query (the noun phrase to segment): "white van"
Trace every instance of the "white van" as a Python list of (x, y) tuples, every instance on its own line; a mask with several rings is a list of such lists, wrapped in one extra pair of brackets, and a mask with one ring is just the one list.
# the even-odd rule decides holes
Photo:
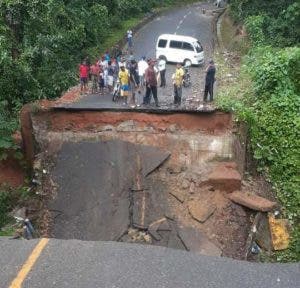
[(156, 58), (162, 58), (169, 62), (173, 62), (182, 63), (188, 66), (195, 65), (199, 65), (204, 63), (204, 54), (202, 46), (199, 41), (195, 38), (187, 36), (178, 35), (172, 34), (163, 34), (158, 37), (156, 48)]

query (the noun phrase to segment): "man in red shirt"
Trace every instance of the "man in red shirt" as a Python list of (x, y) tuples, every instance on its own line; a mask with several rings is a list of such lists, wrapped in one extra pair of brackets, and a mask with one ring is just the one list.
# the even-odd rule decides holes
[(89, 68), (85, 61), (83, 61), (79, 68), (80, 79), (80, 83), (81, 93), (83, 92), (85, 93), (87, 92), (88, 76), (89, 72)]
[(151, 93), (152, 93), (155, 103), (156, 107), (159, 107), (158, 99), (157, 94), (157, 81), (158, 71), (155, 67), (155, 62), (154, 60), (150, 60), (149, 63), (149, 67), (146, 69), (145, 74), (146, 90), (146, 94), (144, 98), (143, 104), (146, 105), (150, 104), (151, 100)]

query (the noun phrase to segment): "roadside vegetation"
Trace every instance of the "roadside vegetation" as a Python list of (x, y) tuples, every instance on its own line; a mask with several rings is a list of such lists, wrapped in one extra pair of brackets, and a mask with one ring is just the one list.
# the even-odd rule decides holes
[[(218, 107), (228, 111), (234, 111), (237, 121), (247, 122), (249, 129), (250, 147), (257, 164), (257, 170), (265, 175), (266, 179), (271, 182), (277, 197), (283, 207), (283, 215), (289, 219), (293, 227), (291, 246), (288, 250), (276, 253), (275, 257), (279, 261), (300, 261), (300, 155), (300, 49), (299, 45), (300, 33), (300, 5), (298, 1), (288, 0), (264, 1), (254, 0), (250, 1), (242, 0), (231, 0), (229, 14), (242, 33), (246, 33), (248, 37), (240, 37), (240, 41), (228, 48), (243, 56), (241, 60), (241, 66), (233, 68), (236, 78), (227, 85), (223, 82), (225, 88), (217, 100)], [(226, 63), (222, 63), (224, 73), (233, 73)]]

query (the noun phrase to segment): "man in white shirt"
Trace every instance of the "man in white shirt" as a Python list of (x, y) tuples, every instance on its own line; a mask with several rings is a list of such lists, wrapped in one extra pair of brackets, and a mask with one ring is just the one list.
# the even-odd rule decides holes
[(144, 85), (145, 87), (145, 82), (144, 78), (145, 72), (148, 67), (148, 63), (145, 61), (146, 57), (144, 55), (138, 63), (138, 73), (140, 80), (140, 86), (143, 90)]
[(132, 37), (133, 39), (133, 34), (132, 30), (128, 30), (127, 33), (127, 41), (129, 50), (132, 48), (133, 44)]
[(160, 58), (158, 64), (158, 68), (160, 75), (161, 83), (160, 87), (166, 87), (166, 60), (162, 58)]

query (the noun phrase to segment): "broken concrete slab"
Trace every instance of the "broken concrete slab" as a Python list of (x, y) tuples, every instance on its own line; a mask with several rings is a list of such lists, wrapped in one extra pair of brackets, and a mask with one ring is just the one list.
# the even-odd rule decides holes
[(139, 145), (138, 148), (139, 148), (139, 152), (141, 156), (142, 160), (142, 172), (144, 177), (145, 177), (151, 173), (160, 166), (170, 157), (171, 153), (166, 151), (164, 151), (156, 147), (149, 146), (143, 145)]
[(237, 165), (233, 162), (223, 162), (218, 164), (210, 174), (207, 181), (205, 181), (207, 185), (207, 183), (213, 186), (213, 188), (218, 189), (222, 191), (231, 192), (237, 190), (239, 190), (241, 186), (241, 180), (242, 178), (240, 174), (237, 170)]
[[(52, 236), (65, 239), (98, 240), (118, 240), (127, 230), (130, 225), (130, 199), (129, 195), (135, 179), (138, 174), (140, 181), (134, 188), (140, 190), (144, 188), (143, 176), (150, 173), (169, 157), (170, 153), (166, 153), (155, 147), (138, 145), (118, 140), (96, 142), (82, 142), (78, 143), (66, 142), (61, 146), (50, 174), (57, 185), (57, 195), (54, 200), (49, 201), (48, 208), (57, 211), (62, 211), (56, 218), (53, 214), (53, 224)], [(152, 186), (151, 191), (146, 190), (152, 194), (150, 205), (140, 202), (139, 210), (144, 208), (145, 218), (149, 223), (153, 222), (159, 215), (164, 216), (164, 212), (159, 213), (158, 209), (165, 210), (155, 203), (164, 203), (161, 183), (156, 184), (150, 183), (145, 186)], [(136, 156), (139, 155), (141, 167), (137, 167)], [(136, 195), (141, 192), (132, 193)]]
[(209, 201), (204, 201), (204, 202), (199, 199), (195, 199), (197, 200), (190, 200), (188, 203), (188, 208), (189, 212), (192, 217), (192, 218), (201, 223), (203, 223), (213, 214), (216, 209), (216, 207), (214, 204), (207, 202)]
[(178, 235), (181, 240), (188, 251), (195, 252), (205, 255), (210, 256), (221, 256), (223, 251), (219, 248), (209, 240), (205, 234), (199, 231), (199, 230), (192, 227), (178, 227)]
[(183, 203), (185, 199), (185, 196), (183, 192), (179, 190), (172, 190), (172, 191), (168, 193), (171, 195), (177, 200), (181, 203)]
[(253, 210), (265, 212), (273, 210), (277, 205), (277, 203), (256, 195), (244, 192), (239, 191), (235, 191), (235, 192), (228, 194), (228, 198), (232, 201), (239, 204), (249, 208)]
[(161, 238), (162, 237), (158, 234), (158, 230), (161, 224), (162, 223), (167, 221), (167, 219), (166, 218), (163, 218), (159, 219), (149, 225), (148, 230), (149, 233), (155, 240), (159, 241)]
[(145, 186), (147, 186), (148, 190), (133, 193), (132, 198), (132, 205), (133, 203), (132, 212), (132, 225), (137, 228), (148, 229), (149, 225), (158, 219), (165, 217), (165, 213), (168, 213), (169, 208), (165, 192), (165, 184), (161, 181), (149, 176), (146, 178), (144, 178)]
[(260, 247), (267, 251), (271, 251), (273, 249), (272, 242), (269, 225), (268, 218), (266, 213), (258, 212), (256, 216), (254, 221), (256, 224), (254, 239)]

